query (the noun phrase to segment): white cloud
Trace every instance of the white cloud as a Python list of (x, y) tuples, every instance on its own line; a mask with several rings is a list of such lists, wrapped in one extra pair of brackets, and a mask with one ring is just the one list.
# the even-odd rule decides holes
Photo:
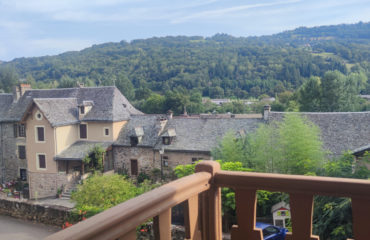
[(89, 40), (77, 39), (70, 39), (42, 38), (44, 39), (40, 39), (30, 40), (28, 46), (28, 47), (36, 50), (35, 52), (39, 51), (52, 50), (55, 52), (73, 51), (78, 50), (91, 46), (93, 42)]
[(297, 3), (301, 1), (302, 0), (286, 0), (288, 1), (283, 1), (267, 3), (263, 3), (253, 4), (243, 5), (232, 7), (213, 10), (210, 10), (199, 12), (172, 20), (171, 23), (180, 23), (195, 19), (202, 19), (219, 17), (228, 14), (245, 10), (256, 8), (270, 7), (273, 6), (286, 4)]

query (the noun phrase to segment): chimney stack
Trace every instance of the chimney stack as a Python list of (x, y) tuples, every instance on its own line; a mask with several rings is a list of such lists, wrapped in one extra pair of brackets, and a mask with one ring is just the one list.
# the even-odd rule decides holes
[(263, 116), (265, 121), (268, 121), (269, 117), (269, 114), (271, 110), (271, 106), (269, 105), (265, 105), (264, 107), (264, 111)]
[(18, 85), (13, 87), (13, 101), (16, 102), (20, 99), (19, 98), (23, 96), (25, 92), (32, 89), (30, 84), (26, 83), (21, 83)]
[(168, 110), (167, 114), (167, 118), (170, 119), (172, 119), (173, 115), (173, 111), (169, 110)]

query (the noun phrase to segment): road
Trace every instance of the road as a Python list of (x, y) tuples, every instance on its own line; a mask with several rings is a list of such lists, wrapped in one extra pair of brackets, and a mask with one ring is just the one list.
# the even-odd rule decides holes
[(0, 240), (38, 240), (42, 239), (51, 234), (60, 230), (60, 228), (33, 222), (27, 221), (22, 220), (7, 216), (0, 215)]

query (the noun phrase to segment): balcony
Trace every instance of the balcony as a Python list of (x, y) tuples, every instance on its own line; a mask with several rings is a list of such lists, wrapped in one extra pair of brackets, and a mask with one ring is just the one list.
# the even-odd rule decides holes
[(221, 171), (218, 163), (211, 161), (203, 161), (196, 166), (196, 173), (172, 182), (123, 203), (73, 226), (48, 237), (48, 240), (118, 239), (123, 240), (131, 240), (136, 239), (136, 227), (148, 219), (153, 218), (154, 233), (156, 239), (167, 240), (171, 239), (171, 208), (180, 203), (185, 201), (185, 231), (186, 239), (222, 240), (221, 207), (221, 187), (227, 187), (235, 189), (237, 221), (238, 225), (234, 225), (231, 230), (231, 240), (262, 240), (262, 230), (255, 228), (256, 210), (256, 190), (263, 190), (287, 192), (290, 196), (292, 231), (285, 239), (290, 240), (309, 240), (320, 239), (312, 234), (313, 197), (317, 195), (348, 197), (352, 199), (353, 233), (356, 240), (368, 240), (370, 236), (370, 181), (364, 180), (273, 174)]

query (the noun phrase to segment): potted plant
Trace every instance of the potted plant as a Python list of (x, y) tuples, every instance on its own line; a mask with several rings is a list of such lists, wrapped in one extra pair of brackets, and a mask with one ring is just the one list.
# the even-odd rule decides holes
[(57, 191), (57, 195), (56, 196), (57, 198), (61, 198), (63, 190), (61, 189), (63, 188), (58, 188)]

